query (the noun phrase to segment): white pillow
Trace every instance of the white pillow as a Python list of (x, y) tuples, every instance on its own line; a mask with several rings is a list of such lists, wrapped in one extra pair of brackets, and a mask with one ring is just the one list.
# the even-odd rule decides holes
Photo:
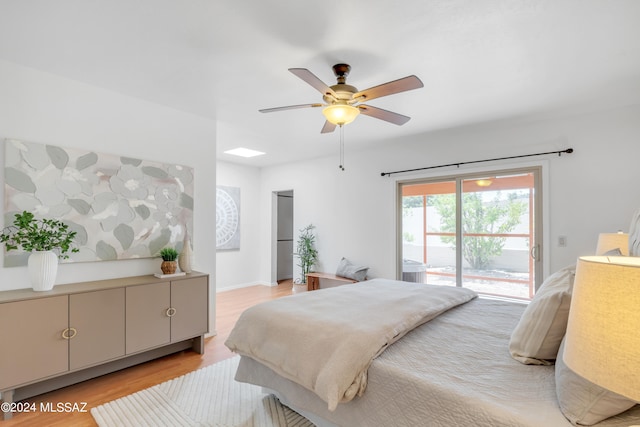
[(607, 390), (585, 379), (571, 370), (564, 362), (563, 357), (565, 344), (563, 339), (557, 358), (555, 369), (556, 392), (561, 411), (569, 421), (575, 425), (592, 425), (612, 416), (619, 414), (635, 406), (635, 402), (625, 397)]
[(365, 280), (369, 268), (362, 266), (357, 266), (351, 263), (350, 261), (343, 257), (340, 262), (337, 268), (336, 276), (339, 276), (349, 278), (355, 280), (359, 282)]
[(640, 208), (634, 214), (630, 225), (629, 234), (629, 256), (640, 256)]
[(560, 270), (547, 278), (536, 293), (524, 312), (518, 324), (512, 333), (509, 345), (510, 354), (516, 360), (524, 364), (551, 365), (556, 357), (562, 340), (565, 335), (571, 299), (571, 295), (575, 276), (575, 265), (571, 265)]

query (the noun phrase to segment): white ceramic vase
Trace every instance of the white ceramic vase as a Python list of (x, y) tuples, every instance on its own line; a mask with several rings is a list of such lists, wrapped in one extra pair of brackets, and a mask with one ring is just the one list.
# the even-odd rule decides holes
[(187, 273), (191, 273), (192, 269), (193, 257), (193, 253), (191, 247), (190, 240), (186, 235), (183, 242), (182, 252), (179, 255), (178, 259), (178, 263), (181, 271)]
[(58, 265), (58, 257), (53, 251), (33, 251), (28, 258), (28, 271), (31, 284), (34, 291), (48, 291), (53, 289), (57, 273)]

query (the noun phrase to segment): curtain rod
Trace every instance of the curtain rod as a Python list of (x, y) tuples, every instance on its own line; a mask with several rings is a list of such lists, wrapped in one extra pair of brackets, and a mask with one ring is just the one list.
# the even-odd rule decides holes
[(393, 174), (395, 174), (418, 171), (445, 167), (454, 166), (460, 167), (462, 165), (478, 163), (494, 161), (530, 157), (535, 156), (539, 156), (553, 154), (558, 154), (559, 157), (564, 153), (573, 153), (573, 148), (569, 148), (564, 150), (522, 155), (481, 160), (462, 162), (433, 166), (412, 169), (390, 172), (382, 172), (380, 176), (390, 176)]

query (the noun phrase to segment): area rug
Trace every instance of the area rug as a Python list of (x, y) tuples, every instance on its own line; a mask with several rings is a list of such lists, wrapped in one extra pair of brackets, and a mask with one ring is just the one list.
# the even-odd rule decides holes
[(245, 427), (314, 427), (312, 423), (294, 411), (283, 405), (272, 395), (265, 393), (261, 387), (234, 381), (234, 376), (240, 357), (234, 357), (166, 382), (91, 409), (91, 413), (99, 427), (186, 426)]

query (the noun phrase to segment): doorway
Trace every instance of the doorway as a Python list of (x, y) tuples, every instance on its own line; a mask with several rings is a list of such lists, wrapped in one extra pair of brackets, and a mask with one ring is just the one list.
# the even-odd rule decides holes
[(293, 254), (294, 250), (293, 233), (293, 190), (277, 192), (276, 201), (277, 205), (276, 232), (276, 244), (277, 270), (276, 277), (278, 282), (282, 280), (293, 279)]
[(402, 279), (407, 281), (468, 287), (480, 293), (528, 300), (532, 298), (542, 276), (540, 250), (542, 241), (540, 168), (532, 168), (494, 171), (489, 173), (447, 177), (400, 183), (400, 209), (402, 213), (401, 240)]

